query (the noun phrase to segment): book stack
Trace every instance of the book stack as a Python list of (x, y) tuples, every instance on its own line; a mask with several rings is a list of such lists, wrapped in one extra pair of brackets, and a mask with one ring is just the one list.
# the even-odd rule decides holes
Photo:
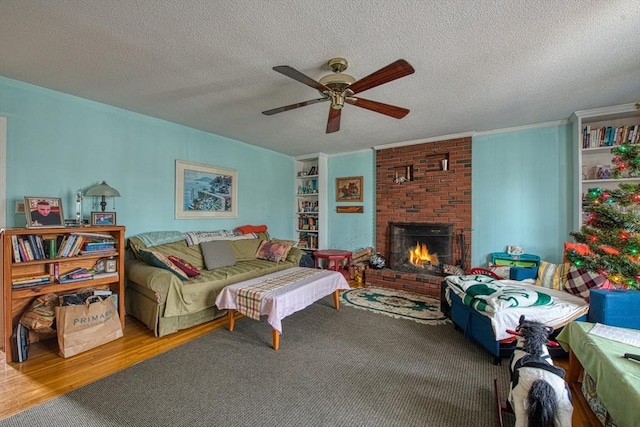
[(59, 257), (72, 257), (80, 255), (101, 255), (115, 252), (116, 247), (116, 243), (112, 236), (108, 234), (92, 233), (72, 233), (65, 237), (60, 246), (57, 255)]
[(12, 289), (18, 289), (26, 287), (39, 286), (51, 284), (51, 275), (47, 274), (32, 274), (34, 275), (17, 276), (12, 279)]
[(66, 273), (62, 274), (58, 277), (58, 283), (69, 283), (93, 279), (93, 273), (89, 270), (85, 268), (76, 268)]

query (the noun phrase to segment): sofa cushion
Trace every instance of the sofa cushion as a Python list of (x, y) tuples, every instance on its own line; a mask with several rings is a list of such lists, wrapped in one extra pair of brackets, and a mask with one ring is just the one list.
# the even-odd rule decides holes
[(212, 270), (216, 268), (231, 266), (236, 263), (236, 258), (233, 249), (228, 241), (224, 240), (214, 240), (212, 241), (204, 242), (200, 244), (205, 265), (208, 270)]
[(535, 283), (536, 285), (552, 289), (561, 290), (564, 288), (568, 272), (571, 266), (570, 263), (555, 264), (544, 261), (542, 261), (538, 269), (537, 279)]
[(173, 255), (170, 255), (168, 258), (174, 265), (186, 273), (188, 277), (196, 277), (200, 275), (200, 271), (196, 267), (184, 260)]
[(280, 261), (284, 261), (287, 260), (288, 254), (289, 254), (291, 249), (296, 243), (296, 241), (290, 240), (286, 240), (274, 238), (269, 241), (281, 244), (286, 245), (285, 252), (284, 252), (282, 257), (281, 257)]
[(138, 254), (142, 260), (151, 265), (165, 269), (170, 271), (182, 280), (188, 280), (187, 274), (180, 269), (174, 264), (164, 255), (159, 252), (152, 250), (139, 250)]
[(571, 266), (567, 275), (567, 281), (565, 284), (564, 289), (568, 292), (577, 295), (579, 295), (585, 299), (589, 297), (589, 291), (590, 289), (599, 287), (606, 284), (607, 280), (604, 276), (594, 272), (590, 272), (584, 269), (580, 269), (574, 266)]
[(281, 261), (286, 260), (287, 256), (293, 245), (293, 241), (278, 241), (274, 239), (270, 241), (262, 241), (255, 255), (255, 258), (265, 260), (271, 261), (276, 263)]
[(256, 253), (260, 244), (262, 240), (260, 239), (250, 239), (246, 240), (240, 240), (230, 241), (231, 246), (234, 252), (235, 257), (237, 261), (241, 261), (254, 260), (256, 257)]

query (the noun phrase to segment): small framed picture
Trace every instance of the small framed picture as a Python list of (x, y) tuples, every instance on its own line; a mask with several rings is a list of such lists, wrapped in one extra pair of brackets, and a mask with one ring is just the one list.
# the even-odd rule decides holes
[(351, 177), (344, 177), (336, 178), (336, 202), (363, 202), (363, 176), (353, 176)]
[(15, 201), (15, 208), (14, 213), (17, 214), (25, 214), (25, 204), (24, 200), (20, 200), (22, 201)]
[(116, 212), (91, 212), (91, 225), (96, 226), (111, 226), (116, 225)]
[(26, 224), (27, 228), (37, 228), (60, 227), (64, 227), (64, 218), (61, 198), (43, 197), (34, 197), (24, 196), (24, 207), (26, 218)]
[(308, 175), (317, 175), (317, 170), (316, 166), (314, 166), (309, 170)]

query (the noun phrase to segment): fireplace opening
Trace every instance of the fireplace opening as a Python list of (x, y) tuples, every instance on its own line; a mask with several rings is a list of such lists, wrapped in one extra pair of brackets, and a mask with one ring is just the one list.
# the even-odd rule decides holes
[(415, 273), (445, 276), (443, 270), (444, 264), (452, 264), (453, 252), (453, 225), (441, 223), (398, 223), (390, 222), (390, 246), (389, 267), (395, 270), (400, 270)]

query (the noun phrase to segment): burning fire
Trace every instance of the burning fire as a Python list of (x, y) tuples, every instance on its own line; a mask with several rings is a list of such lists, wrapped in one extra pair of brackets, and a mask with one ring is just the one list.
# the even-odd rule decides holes
[(423, 268), (424, 264), (429, 264), (438, 265), (438, 260), (437, 255), (433, 255), (429, 253), (427, 246), (424, 244), (417, 243), (415, 247), (409, 250), (409, 262), (414, 265), (418, 267)]

